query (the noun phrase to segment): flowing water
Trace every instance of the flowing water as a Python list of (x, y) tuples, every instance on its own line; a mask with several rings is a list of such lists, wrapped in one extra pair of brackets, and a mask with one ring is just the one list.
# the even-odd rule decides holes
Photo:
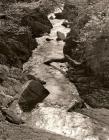
[[(42, 80), (46, 81), (46, 83), (45, 87), (49, 90), (50, 94), (45, 100), (44, 103), (48, 104), (52, 104), (52, 106), (59, 106), (64, 107), (68, 106), (71, 102), (73, 98), (73, 94), (77, 94), (77, 91), (74, 85), (70, 83), (68, 79), (64, 77), (66, 76), (57, 69), (59, 69), (63, 70), (65, 73), (67, 69), (65, 64), (61, 63), (53, 63), (52, 66), (48, 66), (44, 64), (43, 65), (44, 61), (48, 60), (52, 58), (63, 58), (63, 50), (64, 42), (62, 41), (56, 41), (57, 35), (57, 31), (59, 31), (65, 34), (66, 35), (70, 30), (69, 28), (65, 28), (65, 27), (60, 24), (62, 24), (64, 20), (53, 19), (51, 22), (53, 26), (53, 29), (52, 29), (50, 34), (39, 38), (37, 38), (38, 46), (38, 48), (33, 51), (33, 54), (29, 61), (24, 65), (24, 70), (27, 71), (29, 70), (31, 74), (35, 76), (40, 78)], [(47, 38), (53, 39), (51, 41), (47, 42), (46, 39)], [(55, 16), (52, 14), (50, 14), (49, 17), (51, 16)]]
[[(85, 140), (98, 140), (98, 136), (95, 136), (95, 134), (96, 126), (95, 128), (96, 123), (95, 123), (89, 118), (81, 114), (75, 112), (69, 113), (67, 111), (69, 105), (74, 99), (75, 96), (78, 96), (78, 93), (73, 83), (70, 83), (63, 73), (62, 73), (57, 69), (62, 69), (65, 73), (67, 69), (66, 64), (58, 63), (53, 62), (51, 66), (48, 66), (44, 64), (43, 65), (44, 61), (48, 60), (52, 58), (63, 58), (63, 50), (64, 42), (62, 41), (56, 41), (57, 35), (57, 31), (59, 31), (65, 34), (66, 35), (70, 30), (69, 28), (65, 28), (65, 27), (60, 24), (62, 24), (64, 20), (53, 19), (51, 22), (53, 26), (53, 29), (52, 29), (50, 34), (36, 39), (39, 45), (38, 46), (33, 52), (32, 56), (27, 63), (25, 63), (24, 67), (24, 71), (29, 71), (29, 73), (41, 79), (42, 80), (46, 81), (46, 83), (45, 87), (49, 90), (50, 94), (43, 102), (30, 113), (27, 115), (26, 113), (25, 115), (28, 119), (27, 123), (30, 127), (44, 129), (44, 130), (59, 134), (73, 138), (77, 140), (82, 140), (82, 138)], [(45, 38), (49, 38), (53, 40), (47, 42)], [(49, 17), (54, 15), (55, 14), (50, 14)], [(101, 129), (99, 129), (99, 133), (101, 133)]]

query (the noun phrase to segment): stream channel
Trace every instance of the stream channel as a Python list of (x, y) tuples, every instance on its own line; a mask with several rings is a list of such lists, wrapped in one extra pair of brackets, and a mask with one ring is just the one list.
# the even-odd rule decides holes
[[(28, 72), (36, 77), (40, 78), (42, 80), (46, 81), (45, 87), (50, 93), (45, 99), (42, 103), (41, 103), (30, 113), (24, 113), (23, 116), (26, 120), (26, 124), (33, 128), (36, 128), (45, 130), (50, 132), (55, 133), (72, 138), (76, 138), (76, 140), (80, 140), (82, 138), (89, 136), (93, 134), (92, 122), (91, 122), (90, 118), (78, 113), (74, 112), (67, 112), (67, 110), (69, 106), (74, 99), (75, 96), (79, 96), (76, 88), (75, 85), (68, 80), (63, 73), (62, 73), (57, 69), (60, 69), (66, 72), (67, 68), (65, 63), (58, 63), (54, 62), (49, 66), (45, 65), (43, 62), (52, 58), (63, 58), (63, 50), (64, 42), (62, 41), (56, 41), (57, 35), (57, 31), (59, 31), (65, 34), (66, 35), (70, 30), (69, 28), (65, 28), (62, 24), (64, 20), (60, 20), (53, 18), (55, 19), (50, 20), (53, 26), (53, 27), (50, 34), (36, 39), (38, 43), (38, 47), (34, 50), (32, 55), (28, 62), (27, 61), (24, 65), (24, 71), (28, 71)], [(47, 38), (53, 39), (50, 41), (46, 41), (46, 37)], [(54, 16), (54, 13), (53, 13), (48, 16), (49, 17)], [(55, 12), (60, 12), (58, 8)]]

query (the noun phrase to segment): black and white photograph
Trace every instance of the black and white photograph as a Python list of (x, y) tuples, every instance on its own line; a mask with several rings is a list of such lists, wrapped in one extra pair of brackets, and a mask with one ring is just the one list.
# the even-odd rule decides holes
[(109, 0), (0, 0), (0, 140), (109, 140)]

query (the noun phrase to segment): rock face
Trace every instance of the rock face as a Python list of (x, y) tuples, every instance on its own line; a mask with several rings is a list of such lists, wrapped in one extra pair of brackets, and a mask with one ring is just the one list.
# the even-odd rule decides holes
[(32, 33), (34, 37), (40, 37), (42, 34), (48, 32), (46, 33), (50, 33), (50, 29), (52, 28), (52, 25), (45, 14), (44, 16), (44, 13), (42, 13), (38, 8), (34, 10), (29, 10), (26, 15), (22, 18), (21, 23), (21, 24), (25, 26), (28, 25), (30, 28), (31, 26)]
[[(73, 21), (74, 20), (77, 15), (78, 17), (78, 9), (75, 5), (75, 3), (74, 5), (75, 1), (73, 4), (73, 1), (67, 0), (65, 3), (63, 12), (62, 12), (64, 16), (64, 18), (68, 19), (69, 21)], [(76, 3), (77, 3), (78, 2), (76, 2)]]
[(21, 108), (24, 112), (27, 111), (27, 112), (32, 110), (35, 106), (36, 104), (40, 102), (49, 95), (49, 94), (48, 90), (44, 88), (44, 87), (39, 80), (31, 80), (29, 81), (28, 81), (24, 88), (24, 89), (21, 96), (19, 100), (19, 104)]
[(12, 31), (14, 30), (6, 31), (1, 31), (0, 34), (0, 57), (1, 55), (0, 59), (0, 63), (3, 64), (19, 67), (22, 67), (22, 64), (28, 59), (31, 54), (32, 50), (37, 47), (37, 43), (36, 43), (35, 39), (32, 38), (31, 31), (30, 33), (28, 29), (26, 31), (22, 31), (18, 33), (20, 34), (16, 34)]
[(83, 109), (84, 108), (86, 108), (86, 105), (85, 105), (83, 100), (80, 98), (75, 96), (70, 105), (69, 106), (68, 110), (66, 111), (71, 112)]
[[(12, 99), (13, 101), (13, 96), (17, 95), (21, 95), (20, 94), (22, 90), (22, 83), (23, 85), (25, 81), (25, 77), (23, 80), (22, 74), (22, 70), (18, 67), (22, 68), (22, 64), (26, 61), (27, 61), (31, 54), (33, 49), (36, 48), (37, 44), (34, 38), (34, 37), (39, 36), (41, 36), (42, 33), (50, 31), (51, 25), (49, 21), (45, 19), (44, 21), (44, 15), (40, 14), (40, 18), (39, 16), (35, 18), (34, 20), (35, 16), (31, 17), (31, 18), (23, 27), (21, 22), (20, 22), (22, 18), (25, 14), (20, 14), (22, 8), (19, 10), (17, 6), (14, 10), (10, 8), (9, 12), (13, 12), (11, 13), (13, 14), (9, 13), (13, 20), (7, 21), (8, 25), (1, 27), (1, 24), (0, 26), (0, 63), (5, 64), (11, 66), (11, 68), (7, 67), (8, 71), (2, 72), (0, 70), (0, 91), (4, 91), (0, 95), (0, 107), (2, 106), (6, 106)], [(26, 127), (11, 124), (22, 124), (23, 122), (22, 120), (15, 115), (13, 111), (10, 110), (11, 106), (8, 111), (8, 108), (0, 108), (0, 132), (4, 132), (0, 134), (0, 139), (23, 139), (36, 139), (36, 137), (39, 139), (48, 139), (46, 140), (53, 139), (66, 139), (68, 138), (60, 137), (50, 134), (48, 134), (45, 132), (42, 133), (40, 130), (36, 132), (26, 126)], [(31, 87), (30, 87), (28, 92), (32, 93), (31, 96), (30, 100), (33, 99), (33, 104), (34, 102), (34, 98), (36, 97), (37, 101), (38, 103), (39, 101), (35, 95), (36, 91), (39, 90), (38, 93), (45, 93), (40, 97), (40, 101), (44, 99), (41, 98), (43, 98), (49, 94), (49, 92), (44, 88), (40, 82), (36, 82), (32, 85), (33, 91), (31, 91)], [(28, 78), (36, 80), (33, 76), (33, 78), (29, 76)], [(38, 15), (37, 11), (34, 15)], [(14, 102), (13, 105), (16, 105), (16, 102)], [(5, 122), (6, 119), (9, 122)], [(50, 24), (50, 27), (47, 25), (48, 24)], [(32, 29), (32, 33), (31, 32), (30, 28)], [(17, 10), (18, 16), (16, 13)], [(27, 16), (28, 12), (26, 12)], [(48, 23), (44, 23), (47, 21)], [(14, 14), (15, 17), (13, 17)], [(17, 67), (19, 68), (14, 68)], [(37, 88), (36, 90), (34, 89)], [(1, 23), (1, 19), (0, 22)]]
[(7, 74), (9, 71), (7, 67), (2, 65), (0, 65), (0, 83), (1, 83), (5, 80), (7, 79)]
[(12, 100), (13, 102), (13, 97), (5, 94), (2, 90), (0, 93), (0, 107), (3, 106), (8, 106), (8, 105)]
[[(103, 79), (101, 80), (105, 80), (105, 82), (108, 82), (108, 80), (109, 82), (109, 38), (108, 34), (106, 35), (101, 34), (103, 35), (101, 36), (94, 41), (92, 45), (93, 45), (93, 48), (90, 47), (89, 49), (87, 46), (86, 51), (86, 57), (88, 64), (92, 70), (93, 70), (95, 74), (100, 76)], [(108, 87), (108, 84), (109, 83), (107, 83), (107, 85)]]
[[(80, 94), (81, 98), (83, 98), (86, 103), (95, 108), (97, 107), (99, 108), (106, 107), (104, 108), (109, 108), (109, 100), (108, 96), (109, 92), (109, 61), (109, 51), (108, 46), (109, 42), (108, 17), (108, 10), (105, 10), (105, 14), (103, 9), (104, 8), (106, 9), (105, 5), (108, 5), (108, 3), (103, 1), (103, 0), (99, 1), (96, 1), (96, 4), (91, 6), (86, 4), (88, 3), (84, 1), (84, 4), (78, 1), (67, 0), (65, 5), (64, 8), (63, 12), (66, 17), (68, 21), (72, 22), (71, 26), (71, 30), (66, 39), (66, 43), (63, 50), (64, 51), (64, 55), (68, 55), (67, 60), (69, 64), (69, 67), (68, 74), (71, 81), (74, 82), (77, 87)], [(72, 64), (70, 60), (75, 60), (80, 63), (83, 64), (75, 68)], [(89, 8), (91, 10), (86, 10), (85, 6)], [(66, 16), (69, 15), (68, 17)]]
[(65, 36), (64, 33), (63, 33), (59, 31), (57, 33), (57, 41), (65, 40)]
[(21, 10), (21, 13), (17, 13), (17, 11), (15, 11), (15, 15), (10, 15), (11, 18), (15, 20), (15, 21), (8, 19), (7, 18), (7, 23), (9, 24), (2, 26), (4, 27), (0, 28), (0, 62), (1, 64), (5, 64), (11, 66), (19, 67), (21, 68), (23, 63), (26, 61), (27, 61), (31, 54), (33, 49), (34, 49), (37, 47), (37, 43), (35, 39), (35, 37), (39, 37), (43, 35), (41, 34), (48, 33), (49, 33), (51, 28), (52, 28), (52, 25), (45, 14), (41, 12), (38, 8), (36, 9), (23, 8), (19, 10)]
[[(0, 89), (1, 101), (2, 99), (8, 101), (6, 100), (10, 101), (10, 99), (16, 95), (21, 93), (22, 89), (21, 87), (22, 85), (23, 74), (21, 70), (17, 68), (11, 67), (13, 68), (10, 68), (4, 65), (0, 65), (0, 72), (2, 76), (2, 83), (0, 83)], [(4, 104), (3, 102), (2, 106)]]

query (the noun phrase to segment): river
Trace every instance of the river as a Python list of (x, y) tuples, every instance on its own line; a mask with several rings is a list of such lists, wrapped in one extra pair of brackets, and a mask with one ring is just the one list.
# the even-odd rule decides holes
[[(79, 96), (76, 88), (74, 84), (69, 82), (69, 80), (65, 77), (66, 76), (57, 69), (59, 69), (64, 70), (62, 71), (66, 72), (67, 68), (65, 63), (59, 63), (53, 62), (51, 66), (44, 65), (44, 61), (48, 60), (52, 58), (63, 58), (63, 52), (64, 42), (62, 41), (56, 41), (57, 35), (57, 31), (59, 31), (65, 34), (66, 35), (70, 30), (69, 28), (65, 28), (62, 24), (64, 20), (60, 20), (53, 18), (55, 19), (50, 20), (53, 26), (53, 27), (50, 34), (36, 39), (38, 43), (38, 47), (34, 50), (33, 51), (32, 56), (29, 60), (29, 61), (24, 64), (24, 71), (28, 71), (28, 72), (36, 77), (40, 78), (42, 80), (46, 81), (45, 89), (46, 87), (50, 93), (51, 94), (30, 113), (26, 114), (24, 112), (23, 117), (27, 119), (26, 124), (33, 128), (36, 128), (41, 129), (62, 135), (79, 140), (83, 139), (86, 140), (98, 140), (98, 134), (102, 132), (101, 127), (100, 128), (96, 133), (96, 135), (94, 131), (99, 128), (97, 122), (79, 113), (73, 112), (71, 113), (67, 112), (67, 110), (70, 104), (74, 99), (77, 96)], [(50, 41), (46, 41), (46, 37), (47, 38), (53, 39)], [(54, 16), (54, 12), (47, 17), (49, 17)], [(55, 12), (59, 12), (59, 9), (55, 11)]]

